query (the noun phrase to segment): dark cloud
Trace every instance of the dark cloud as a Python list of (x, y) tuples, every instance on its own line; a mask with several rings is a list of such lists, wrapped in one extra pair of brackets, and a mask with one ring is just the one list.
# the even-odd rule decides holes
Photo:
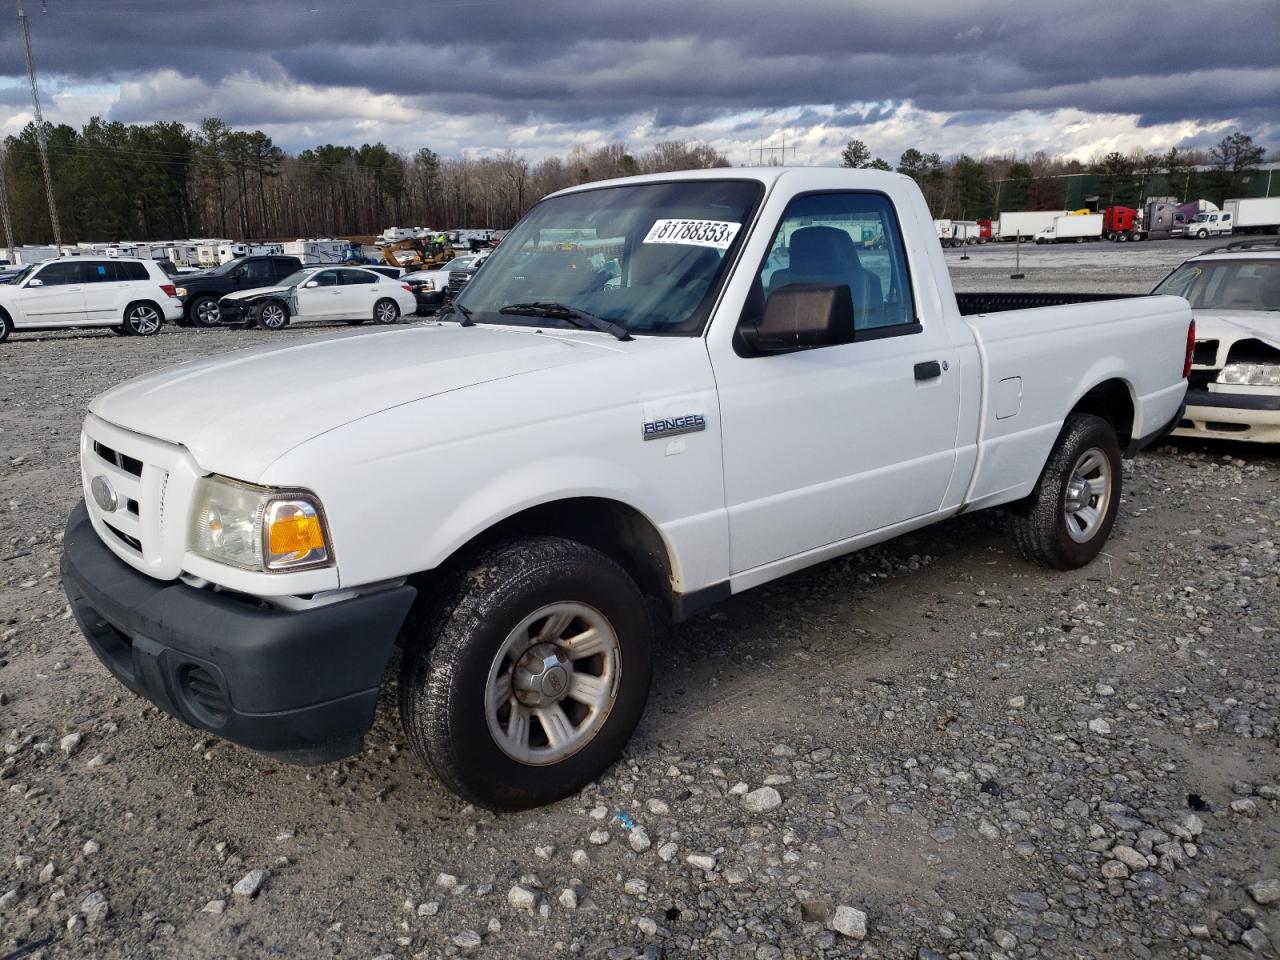
[[(1273, 0), (1198, 0), (1194, 4), (1149, 0), (1028, 3), (1023, 0), (982, 0), (946, 5), (927, 0), (811, 0), (800, 5), (761, 0), (659, 0), (626, 5), (595, 0), (423, 0), (379, 5), (341, 0), (220, 0), (200, 6), (153, 0), (48, 0), (48, 13), (31, 12), (40, 68), (80, 83), (140, 81), (112, 111), (116, 119), (138, 120), (218, 114), (236, 125), (303, 123), (358, 117), (362, 91), (399, 98), (406, 108), (461, 118), (485, 116), (509, 125), (535, 122), (601, 128), (643, 115), (655, 131), (693, 126), (748, 112), (810, 107), (795, 124), (855, 127), (892, 118), (903, 102), (951, 116), (952, 124), (984, 124), (1003, 112), (1071, 110), (1138, 115), (1138, 124), (1246, 120), (1260, 129), (1280, 116), (1280, 6)], [(0, 76), (19, 76), (23, 69), (18, 30), (0, 28)], [(301, 101), (286, 92), (300, 84), (351, 91), (327, 102)], [(168, 70), (186, 79), (168, 85), (145, 82), (147, 73)], [(1229, 56), (1203, 57), (1206, 42), (1220, 36)]]

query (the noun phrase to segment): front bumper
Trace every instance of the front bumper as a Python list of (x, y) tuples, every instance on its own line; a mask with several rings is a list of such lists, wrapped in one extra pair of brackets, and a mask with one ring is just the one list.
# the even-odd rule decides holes
[(229, 595), (146, 577), (115, 557), (97, 537), (82, 502), (70, 515), (63, 543), (62, 581), (74, 615), (95, 654), (124, 686), (190, 725), (285, 762), (308, 764), (329, 762), (359, 752), (374, 718), (378, 695), (396, 637), (417, 593), (412, 587), (403, 586), (307, 610), (293, 612), (257, 606)]
[(1172, 435), (1179, 436), (1234, 440), (1265, 443), (1280, 443), (1280, 394), (1253, 394), (1189, 390), (1186, 399), (1186, 411)]
[(442, 306), (444, 295), (444, 291), (439, 289), (430, 291), (420, 290), (415, 288), (413, 293), (417, 311), (424, 311), (437, 310)]
[(233, 325), (238, 324), (249, 324), (253, 318), (251, 304), (235, 300), (223, 299), (218, 302), (218, 323)]

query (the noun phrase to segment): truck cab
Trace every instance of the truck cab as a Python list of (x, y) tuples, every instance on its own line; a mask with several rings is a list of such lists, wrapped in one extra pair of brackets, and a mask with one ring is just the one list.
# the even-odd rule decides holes
[(1231, 212), (1203, 212), (1196, 215), (1193, 220), (1186, 224), (1185, 236), (1203, 239), (1212, 236), (1231, 234), (1233, 229)]

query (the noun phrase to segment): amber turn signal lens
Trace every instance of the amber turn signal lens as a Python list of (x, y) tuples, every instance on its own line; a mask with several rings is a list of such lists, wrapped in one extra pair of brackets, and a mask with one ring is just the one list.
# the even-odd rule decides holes
[(269, 548), (272, 555), (277, 557), (294, 554), (307, 554), (315, 550), (324, 550), (325, 546), (324, 532), (319, 517), (313, 514), (307, 515), (300, 511), (294, 514), (275, 518), (271, 524), (269, 534)]

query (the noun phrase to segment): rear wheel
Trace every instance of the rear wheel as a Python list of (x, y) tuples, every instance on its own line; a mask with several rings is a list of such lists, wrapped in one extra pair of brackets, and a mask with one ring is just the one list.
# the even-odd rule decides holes
[(4, 311), (0, 310), (0, 343), (5, 342), (9, 337), (13, 329), (13, 325), (10, 317)]
[(289, 313), (287, 307), (281, 302), (277, 300), (268, 300), (254, 308), (254, 319), (257, 325), (269, 330), (280, 330), (289, 324)]
[(158, 333), (163, 323), (163, 315), (155, 304), (148, 302), (136, 302), (128, 306), (124, 313), (124, 321), (123, 326), (129, 335), (140, 336), (151, 336)]
[(547, 803), (575, 793), (604, 772), (620, 753), (643, 712), (650, 679), (652, 626), (649, 611), (636, 585), (610, 557), (579, 543), (549, 536), (506, 542), (483, 551), (447, 587), (415, 636), (408, 636), (399, 685), (400, 711), (407, 738), (417, 753), (447, 786), (473, 803), (493, 808), (520, 809)]
[(376, 322), (383, 324), (389, 324), (397, 322), (400, 316), (400, 310), (397, 304), (393, 299), (385, 298), (378, 301), (375, 305), (373, 311), (373, 317)]
[(1016, 545), (1026, 559), (1052, 569), (1066, 570), (1081, 567), (1093, 560), (1104, 546), (1114, 524), (1122, 489), (1122, 467), (1120, 446), (1114, 428), (1105, 419), (1089, 414), (1070, 414), (1031, 495), (1010, 510), (1010, 526)]

